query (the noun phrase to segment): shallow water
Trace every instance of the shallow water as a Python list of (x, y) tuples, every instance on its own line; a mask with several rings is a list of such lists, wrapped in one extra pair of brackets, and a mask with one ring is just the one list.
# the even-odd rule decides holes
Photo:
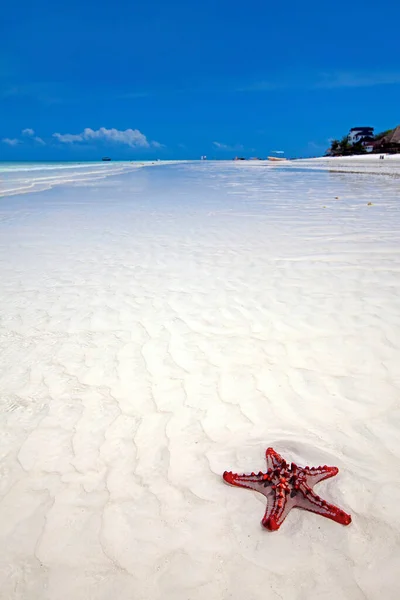
[(46, 190), (60, 184), (96, 181), (105, 177), (132, 170), (132, 166), (138, 166), (144, 163), (134, 163), (126, 161), (108, 162), (55, 162), (0, 162), (0, 197)]

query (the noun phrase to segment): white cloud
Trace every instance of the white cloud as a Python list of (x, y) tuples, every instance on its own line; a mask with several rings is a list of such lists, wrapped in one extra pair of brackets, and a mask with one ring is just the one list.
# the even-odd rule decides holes
[(151, 148), (149, 147), (159, 148), (163, 146), (160, 143), (155, 141), (148, 141), (145, 135), (136, 129), (117, 130), (116, 128), (108, 129), (103, 127), (97, 130), (94, 130), (90, 128), (85, 128), (80, 134), (66, 134), (54, 133), (53, 135), (60, 143), (71, 143), (93, 141), (105, 141), (127, 145), (131, 147)]
[(46, 145), (46, 143), (41, 137), (37, 136), (35, 136), (35, 131), (31, 128), (25, 128), (27, 129), (23, 129), (22, 132), (21, 132), (23, 136), (31, 138), (34, 141), (41, 145)]
[(239, 144), (233, 145), (233, 146), (222, 143), (215, 141), (214, 140), (213, 144), (218, 150), (231, 151), (243, 150), (244, 149), (243, 145)]
[(84, 141), (84, 138), (82, 134), (66, 134), (54, 133), (53, 136), (61, 142), (64, 143), (71, 143)]
[(219, 142), (214, 141), (213, 143), (216, 148), (221, 149), (228, 149), (228, 146), (225, 144), (223, 144)]
[(4, 138), (3, 137), (2, 142), (7, 144), (11, 146), (15, 146), (20, 143), (20, 140), (19, 140), (15, 138)]

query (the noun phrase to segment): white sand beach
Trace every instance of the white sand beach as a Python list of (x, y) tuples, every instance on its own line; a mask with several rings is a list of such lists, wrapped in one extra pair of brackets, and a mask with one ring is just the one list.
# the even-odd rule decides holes
[(345, 172), (377, 174), (395, 176), (400, 176), (400, 154), (368, 154), (364, 155), (335, 157), (321, 157), (317, 158), (292, 161), (289, 163), (302, 167), (318, 169), (327, 169)]
[[(0, 468), (0, 600), (365, 600), (398, 600), (400, 593), (400, 209), (399, 182), (384, 159), (386, 174), (329, 172), (331, 164), (296, 161), (286, 166), (202, 162), (127, 169), (100, 179), (79, 180), (78, 174), (48, 190), (2, 197), (0, 201)], [(265, 470), (264, 454), (268, 445), (299, 465), (335, 465), (340, 474), (315, 486), (315, 491), (353, 516), (348, 527), (295, 508), (277, 532), (270, 533), (259, 525), (265, 509), (264, 496), (224, 484), (223, 471), (247, 472)], [(353, 172), (359, 163), (342, 160)]]

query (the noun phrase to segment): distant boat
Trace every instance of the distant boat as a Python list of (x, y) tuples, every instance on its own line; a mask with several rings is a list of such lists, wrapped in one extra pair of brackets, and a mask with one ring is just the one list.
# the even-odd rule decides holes
[(111, 158), (109, 157), (104, 157), (103, 156), (102, 161), (106, 161), (107, 162), (111, 161)]
[(288, 159), (281, 157), (276, 157), (268, 156), (268, 160), (271, 161), (285, 161)]

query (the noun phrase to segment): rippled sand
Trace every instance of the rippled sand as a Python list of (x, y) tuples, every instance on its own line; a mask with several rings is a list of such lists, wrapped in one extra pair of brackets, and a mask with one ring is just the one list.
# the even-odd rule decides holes
[[(398, 599), (400, 558), (400, 393), (400, 207), (397, 181), (384, 177), (211, 163), (149, 167), (85, 186), (57, 187), (50, 191), (4, 198), (0, 206), (0, 393), (1, 409), (0, 598), (16, 600), (147, 600), (274, 599), (319, 600)], [(264, 469), (264, 451), (268, 445), (299, 464), (339, 466), (340, 475), (315, 487), (317, 492), (353, 515), (349, 528), (300, 510), (292, 510), (279, 532), (269, 533), (260, 526), (266, 499), (251, 492), (226, 486), (220, 477), (224, 470), (248, 471)]]

